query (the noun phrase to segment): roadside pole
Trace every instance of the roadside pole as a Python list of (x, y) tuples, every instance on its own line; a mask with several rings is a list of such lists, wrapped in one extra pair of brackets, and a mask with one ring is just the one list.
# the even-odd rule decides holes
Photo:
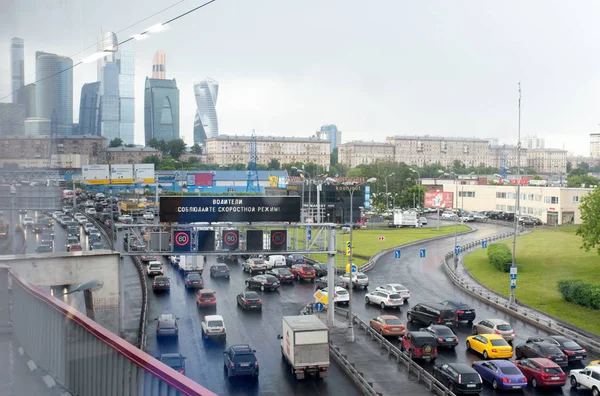
[[(335, 296), (335, 278), (336, 274), (335, 267), (336, 233), (334, 226), (328, 226), (328, 250), (335, 253), (328, 253), (328, 292), (329, 290), (328, 296)], [(334, 320), (335, 306), (334, 304), (335, 298), (328, 298), (327, 313), (327, 324), (330, 328), (334, 326)]]

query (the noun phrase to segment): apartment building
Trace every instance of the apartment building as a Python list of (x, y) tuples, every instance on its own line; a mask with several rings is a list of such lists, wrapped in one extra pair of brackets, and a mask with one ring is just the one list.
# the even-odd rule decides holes
[(593, 133), (591, 134), (590, 135), (590, 156), (595, 159), (599, 159), (600, 157), (600, 133)]
[(362, 164), (370, 164), (376, 162), (390, 162), (394, 161), (394, 146), (388, 143), (374, 142), (355, 141), (338, 145), (338, 162), (348, 166), (352, 168)]
[(162, 159), (162, 153), (158, 150), (151, 147), (126, 147), (122, 146), (120, 147), (110, 147), (106, 149), (105, 163), (110, 164), (134, 164), (141, 163), (144, 158), (151, 156), (156, 156)]
[[(298, 162), (313, 162), (321, 166), (328, 166), (330, 162), (330, 142), (326, 140), (321, 140), (316, 137), (303, 138), (266, 136), (257, 136), (257, 164), (267, 165), (272, 159), (276, 159), (282, 164)], [(205, 148), (207, 162), (222, 165), (238, 163), (248, 164), (250, 157), (250, 148), (251, 136), (225, 135), (221, 135), (206, 139)]]
[(21, 163), (25, 161), (47, 160), (50, 156), (53, 142), (57, 148), (53, 150), (53, 154), (77, 154), (88, 157), (87, 164), (95, 164), (103, 162), (107, 145), (107, 139), (97, 136), (79, 135), (77, 136), (70, 136), (58, 137), (54, 143), (49, 137), (15, 137), (11, 136), (3, 137), (0, 141), (0, 158), (5, 163)]
[(527, 160), (527, 166), (536, 172), (542, 174), (567, 174), (567, 151), (559, 149), (529, 149), (526, 154)]

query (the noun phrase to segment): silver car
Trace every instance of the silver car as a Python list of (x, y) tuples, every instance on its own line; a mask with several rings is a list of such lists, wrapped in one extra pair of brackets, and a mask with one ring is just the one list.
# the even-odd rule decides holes
[(259, 272), (264, 274), (267, 270), (267, 265), (264, 259), (260, 258), (251, 258), (247, 259), (243, 266), (243, 271), (251, 274), (255, 272)]
[[(359, 272), (352, 274), (352, 288), (361, 287), (365, 289), (369, 286), (369, 278), (364, 273)], [(350, 283), (350, 273), (345, 274), (340, 276), (339, 281), (347, 288)]]
[(483, 319), (473, 325), (472, 330), (472, 334), (496, 334), (500, 335), (507, 341), (513, 341), (515, 338), (515, 332), (510, 323), (500, 319)]

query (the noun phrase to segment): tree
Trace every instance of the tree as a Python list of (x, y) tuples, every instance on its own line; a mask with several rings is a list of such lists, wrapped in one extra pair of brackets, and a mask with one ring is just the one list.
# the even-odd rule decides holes
[(117, 137), (117, 138), (112, 139), (109, 144), (110, 149), (111, 148), (115, 147), (119, 147), (123, 145), (123, 143), (122, 139), (121, 139)]
[(161, 162), (161, 159), (156, 155), (152, 155), (150, 156), (145, 157), (142, 159), (142, 163), (146, 163), (147, 164), (151, 163), (155, 164), (155, 168), (157, 168)]
[(541, 176), (536, 174), (536, 175), (533, 176), (532, 180), (543, 180)]
[(157, 149), (160, 149), (160, 145), (159, 141), (155, 138), (153, 138), (148, 141), (147, 146), (150, 147)]
[(280, 170), (281, 166), (280, 162), (278, 159), (274, 158), (272, 159), (271, 159), (267, 166), (268, 169), (271, 170)]
[(347, 177), (352, 178), (358, 178), (365, 177), (365, 175), (362, 168), (356, 167), (357, 168), (352, 168), (348, 170), (347, 175)]
[(175, 139), (170, 141), (167, 143), (168, 151), (171, 157), (177, 160), (178, 160), (185, 151), (186, 149), (186, 144), (183, 140), (183, 139), (178, 138), (180, 139)]
[(592, 192), (583, 198), (581, 200), (579, 208), (581, 212), (582, 225), (577, 228), (576, 233), (577, 235), (582, 237), (582, 249), (589, 251), (592, 249), (597, 249), (597, 253), (600, 254), (600, 188), (595, 188)]
[(202, 154), (203, 152), (203, 148), (197, 143), (195, 143), (191, 148), (191, 152), (195, 154)]
[(336, 148), (331, 152), (330, 159), (330, 165), (334, 166), (338, 164), (338, 148)]
[(587, 187), (600, 184), (600, 181), (596, 178), (589, 175), (585, 174), (583, 175), (572, 175), (567, 178), (567, 187), (580, 188), (583, 184)]
[(573, 168), (573, 165), (571, 161), (568, 161), (567, 164), (566, 169), (567, 173), (570, 173)]

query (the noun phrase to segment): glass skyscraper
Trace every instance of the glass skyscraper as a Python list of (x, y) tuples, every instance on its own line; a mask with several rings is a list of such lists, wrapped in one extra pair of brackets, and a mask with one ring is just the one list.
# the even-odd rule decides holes
[(57, 134), (70, 135), (72, 131), (73, 117), (73, 79), (72, 70), (73, 62), (71, 58), (38, 51), (36, 54), (36, 78), (38, 82), (36, 84), (36, 112), (38, 117), (52, 119), (52, 114), (54, 110), (57, 118)]
[(320, 131), (317, 132), (317, 137), (321, 140), (330, 140), (330, 148), (331, 152), (338, 147), (341, 143), (341, 132), (336, 125), (330, 124), (332, 125), (325, 125), (320, 128)]
[(194, 90), (197, 108), (196, 111), (194, 126), (194, 144), (198, 144), (203, 145), (206, 138), (211, 138), (219, 135), (218, 122), (216, 107), (219, 86), (218, 82), (210, 78), (206, 78), (206, 80), (194, 83)]
[(81, 95), (79, 113), (79, 134), (100, 136), (100, 82), (89, 83), (84, 84), (81, 91)]
[(14, 103), (23, 103), (19, 100), (20, 96), (20, 91), (24, 86), (24, 40), (20, 38), (11, 38), (11, 50), (10, 54), (11, 58), (11, 79), (12, 101)]
[(179, 123), (179, 91), (175, 80), (147, 78), (145, 84), (144, 112), (145, 124), (145, 141), (146, 145), (153, 138), (160, 140), (168, 141), (180, 138)]

